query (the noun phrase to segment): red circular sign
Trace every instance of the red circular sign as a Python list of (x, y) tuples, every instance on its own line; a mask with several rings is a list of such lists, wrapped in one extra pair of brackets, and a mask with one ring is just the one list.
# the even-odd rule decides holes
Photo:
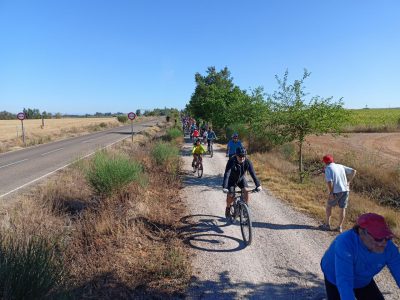
[(17, 118), (20, 120), (24, 120), (25, 118), (25, 113), (21, 112), (17, 114)]
[(134, 112), (130, 112), (129, 114), (128, 112), (128, 117), (130, 120), (134, 120), (136, 118), (136, 114)]

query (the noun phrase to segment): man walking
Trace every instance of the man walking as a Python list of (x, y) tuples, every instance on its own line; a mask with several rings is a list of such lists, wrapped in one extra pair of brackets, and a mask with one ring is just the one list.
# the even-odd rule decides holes
[[(334, 229), (337, 231), (342, 232), (343, 224), (345, 216), (345, 211), (347, 207), (349, 199), (349, 186), (351, 182), (354, 178), (356, 174), (356, 170), (346, 166), (339, 164), (334, 163), (333, 156), (328, 154), (323, 157), (323, 161), (326, 165), (325, 170), (325, 180), (327, 184), (329, 193), (328, 200), (326, 206), (326, 222), (320, 228), (326, 230), (331, 230), (330, 224), (332, 209), (332, 207), (338, 205), (340, 210), (339, 213), (339, 224), (337, 228)], [(347, 175), (351, 176), (347, 179)]]

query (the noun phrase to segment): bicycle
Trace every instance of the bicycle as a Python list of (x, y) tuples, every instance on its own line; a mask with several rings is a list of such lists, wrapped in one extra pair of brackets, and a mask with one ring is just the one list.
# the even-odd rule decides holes
[(201, 178), (203, 174), (203, 168), (202, 159), (199, 158), (199, 156), (196, 156), (196, 159), (193, 165), (193, 173), (194, 173), (198, 172), (197, 173), (198, 178)]
[[(237, 190), (236, 189), (229, 193), (234, 193), (234, 201), (231, 206), (229, 222), (233, 223), (238, 216), (240, 219), (240, 224), (242, 236), (244, 241), (246, 245), (250, 245), (252, 241), (252, 235), (253, 237), (252, 228), (252, 224), (249, 207), (246, 203), (244, 199), (244, 193), (243, 189)], [(257, 188), (252, 190), (248, 190), (248, 193), (253, 193), (258, 192)]]
[(210, 142), (210, 146), (208, 148), (208, 154), (209, 152), (211, 159), (213, 156), (213, 141), (211, 138)]

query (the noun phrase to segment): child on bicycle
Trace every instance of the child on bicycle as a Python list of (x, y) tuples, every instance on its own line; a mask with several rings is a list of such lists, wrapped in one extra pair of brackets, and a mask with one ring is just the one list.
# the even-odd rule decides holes
[(247, 150), (243, 147), (238, 147), (235, 152), (236, 154), (229, 159), (227, 163), (224, 175), (223, 186), (223, 191), (227, 193), (225, 217), (228, 218), (230, 214), (230, 208), (234, 200), (234, 196), (231, 191), (235, 189), (236, 186), (243, 190), (244, 189), (244, 198), (247, 204), (249, 199), (249, 193), (245, 190), (248, 186), (248, 183), (245, 177), (246, 172), (248, 171), (254, 182), (256, 186), (257, 192), (262, 190), (261, 184), (256, 175), (252, 164), (250, 160), (246, 158)]
[(202, 154), (206, 153), (206, 151), (202, 145), (200, 139), (197, 138), (193, 146), (192, 151), (193, 156), (192, 167), (195, 167), (195, 163), (196, 165), (198, 161), (201, 162), (202, 160)]

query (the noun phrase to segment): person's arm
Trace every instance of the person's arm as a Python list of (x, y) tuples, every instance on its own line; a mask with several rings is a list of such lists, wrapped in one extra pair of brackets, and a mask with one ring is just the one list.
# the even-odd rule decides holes
[(399, 288), (400, 288), (400, 256), (399, 249), (390, 241), (388, 241), (387, 247), (389, 252), (388, 256), (387, 265), (389, 269)]
[(256, 186), (257, 187), (261, 186), (260, 182), (257, 177), (255, 173), (254, 168), (251, 161), (249, 160), (248, 159), (249, 168), (248, 170)]
[(230, 144), (230, 140), (227, 144), (227, 148), (226, 152), (227, 156), (229, 154)]
[(233, 160), (231, 159), (229, 159), (226, 166), (224, 174), (223, 184), (223, 188), (228, 188), (228, 183), (229, 177), (231, 173), (232, 163), (233, 165)]
[(348, 183), (349, 185), (354, 178), (357, 172), (355, 169), (351, 169), (350, 174), (350, 178), (348, 179)]
[(333, 196), (334, 188), (333, 183), (333, 179), (332, 172), (330, 168), (325, 168), (325, 179), (328, 189), (328, 190), (330, 197)]
[(192, 149), (192, 153), (194, 156), (196, 148), (197, 147), (193, 147)]
[(335, 245), (335, 263), (336, 283), (340, 296), (340, 300), (355, 300), (354, 289), (354, 268), (354, 246), (352, 246), (351, 240), (348, 240), (352, 237), (350, 235), (346, 235), (341, 237), (336, 240)]

